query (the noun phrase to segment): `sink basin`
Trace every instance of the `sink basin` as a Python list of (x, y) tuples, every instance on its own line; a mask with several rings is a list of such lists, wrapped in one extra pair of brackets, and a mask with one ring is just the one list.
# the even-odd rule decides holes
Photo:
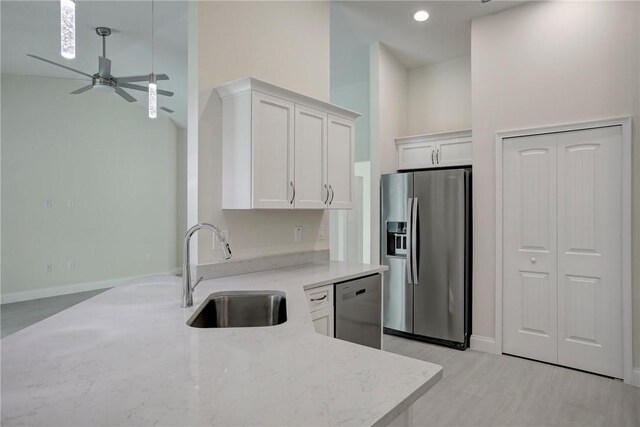
[(231, 291), (214, 293), (208, 296), (201, 306), (187, 322), (188, 326), (199, 328), (259, 327), (279, 325), (287, 321), (286, 302), (286, 294), (278, 291)]

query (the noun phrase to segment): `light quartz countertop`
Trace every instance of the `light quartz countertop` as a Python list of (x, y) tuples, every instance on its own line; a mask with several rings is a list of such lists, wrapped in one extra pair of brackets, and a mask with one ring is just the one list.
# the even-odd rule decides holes
[[(437, 365), (319, 335), (314, 330), (304, 290), (383, 271), (387, 267), (337, 262), (313, 264), (203, 281), (194, 291), (194, 307), (180, 309), (181, 279), (173, 276), (156, 276), (105, 292), (1, 340), (1, 393), (2, 425), (180, 425), (276, 425), (280, 426), (387, 425), (436, 383), (442, 375), (442, 368)], [(187, 326), (186, 321), (210, 293), (225, 290), (259, 290), (280, 290), (286, 293), (288, 321), (274, 327), (202, 329)]]

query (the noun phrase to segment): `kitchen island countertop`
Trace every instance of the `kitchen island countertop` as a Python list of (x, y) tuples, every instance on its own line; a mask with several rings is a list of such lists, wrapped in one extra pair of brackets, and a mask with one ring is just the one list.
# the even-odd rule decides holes
[[(203, 281), (194, 292), (194, 306), (187, 309), (180, 308), (181, 278), (172, 276), (153, 276), (105, 292), (2, 339), (2, 425), (276, 425), (281, 426), (386, 425), (408, 408), (442, 377), (442, 368), (437, 365), (315, 334), (304, 290), (380, 272), (387, 267), (374, 265), (331, 262), (279, 269)], [(208, 295), (219, 290), (280, 290), (286, 293), (288, 321), (273, 327), (201, 329), (188, 327), (185, 323)]]

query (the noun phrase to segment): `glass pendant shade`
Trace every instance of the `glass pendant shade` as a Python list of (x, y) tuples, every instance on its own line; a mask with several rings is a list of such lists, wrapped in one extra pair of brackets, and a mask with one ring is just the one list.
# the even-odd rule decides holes
[(75, 58), (75, 0), (60, 0), (60, 11), (61, 33), (61, 54), (64, 58), (71, 59)]

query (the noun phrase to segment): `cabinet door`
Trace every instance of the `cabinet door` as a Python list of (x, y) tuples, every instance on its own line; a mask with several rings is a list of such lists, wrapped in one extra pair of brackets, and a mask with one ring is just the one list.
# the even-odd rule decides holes
[(355, 141), (354, 122), (352, 121), (329, 115), (328, 120), (327, 168), (328, 184), (330, 191), (328, 205), (329, 209), (352, 209), (352, 192), (354, 169), (354, 147)]
[(325, 186), (327, 183), (326, 178), (327, 172), (326, 168), (327, 138), (327, 114), (317, 110), (299, 105), (295, 105), (295, 112), (295, 195), (294, 204), (295, 208), (311, 209), (316, 208), (323, 209), (328, 198), (328, 191)]
[(403, 144), (397, 146), (397, 150), (398, 170), (422, 169), (435, 167), (435, 158), (436, 144), (430, 141), (428, 142), (416, 142)]
[(439, 142), (436, 148), (436, 154), (435, 159), (438, 167), (453, 166), (466, 166), (472, 164), (472, 144), (470, 139), (453, 139), (451, 140), (443, 141)]
[(312, 312), (311, 314), (314, 326), (316, 333), (327, 336), (334, 337), (334, 307), (329, 307), (324, 309), (323, 309)]
[(293, 207), (294, 163), (294, 104), (284, 100), (257, 92), (252, 93), (252, 147), (253, 169), (252, 184), (253, 208), (273, 208), (280, 209)]

